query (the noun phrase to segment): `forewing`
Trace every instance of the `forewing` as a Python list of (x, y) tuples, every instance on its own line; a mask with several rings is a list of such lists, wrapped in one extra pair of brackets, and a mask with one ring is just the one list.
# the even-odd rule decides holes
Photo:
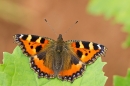
[(25, 55), (29, 56), (33, 56), (37, 54), (42, 51), (46, 51), (46, 49), (47, 49), (53, 44), (51, 43), (55, 41), (46, 37), (42, 37), (34, 35), (21, 34), (17, 34), (12, 37), (14, 37), (14, 41), (19, 45)]
[(75, 57), (76, 57), (83, 62), (87, 64), (90, 64), (94, 62), (97, 58), (97, 57), (102, 56), (104, 56), (107, 49), (106, 48), (104, 45), (99, 44), (91, 42), (83, 41), (69, 40), (70, 41), (66, 41), (67, 45), (69, 46), (68, 49), (71, 50), (71, 51)]

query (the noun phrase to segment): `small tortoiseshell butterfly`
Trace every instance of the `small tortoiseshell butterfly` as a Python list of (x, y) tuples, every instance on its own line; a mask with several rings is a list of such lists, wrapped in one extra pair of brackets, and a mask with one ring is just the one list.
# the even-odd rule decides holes
[(15, 34), (14, 37), (15, 42), (20, 46), (24, 54), (30, 57), (30, 63), (32, 68), (37, 72), (39, 77), (51, 78), (58, 77), (59, 79), (68, 81), (73, 82), (74, 80), (75, 79), (82, 75), (85, 70), (86, 64), (91, 64), (100, 56), (104, 56), (105, 52), (107, 49), (102, 45), (96, 43), (84, 41), (79, 41), (73, 40), (63, 41), (62, 35), (60, 33), (57, 41), (54, 40), (46, 37), (42, 37), (34, 35), (20, 34)]

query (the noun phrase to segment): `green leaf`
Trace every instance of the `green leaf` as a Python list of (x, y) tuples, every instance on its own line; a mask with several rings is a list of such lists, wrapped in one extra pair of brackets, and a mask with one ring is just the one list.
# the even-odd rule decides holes
[(129, 69), (126, 77), (116, 76), (114, 76), (114, 86), (130, 86), (130, 69)]
[(7, 86), (6, 78), (6, 74), (2, 72), (0, 72), (0, 86)]
[(39, 79), (37, 75), (30, 67), (29, 58), (24, 55), (19, 47), (16, 47), (12, 54), (6, 53), (8, 52), (4, 53), (3, 65), (2, 63), (0, 66), (0, 86), (49, 86), (53, 85), (58, 86), (104, 86), (107, 79), (107, 78), (108, 77), (104, 76), (104, 72), (102, 70), (103, 66), (107, 63), (103, 62), (101, 62), (101, 58), (98, 58), (98, 59), (94, 64), (90, 65), (88, 65), (85, 72), (82, 77), (81, 77), (77, 79), (72, 83), (66, 81), (62, 81), (56, 78), (54, 79), (49, 79), (49, 80), (45, 78), (41, 78)]

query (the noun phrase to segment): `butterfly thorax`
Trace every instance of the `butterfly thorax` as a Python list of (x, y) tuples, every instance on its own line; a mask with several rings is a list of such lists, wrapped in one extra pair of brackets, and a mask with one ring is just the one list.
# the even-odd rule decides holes
[(60, 33), (56, 43), (56, 51), (57, 53), (61, 53), (63, 49), (64, 42), (61, 34)]
[(59, 36), (56, 42), (55, 50), (56, 52), (55, 53), (53, 67), (53, 71), (54, 69), (56, 73), (54, 74), (58, 75), (57, 74), (62, 68), (63, 62), (63, 58), (60, 56), (62, 56), (63, 48), (65, 43), (64, 42), (61, 34), (59, 34)]

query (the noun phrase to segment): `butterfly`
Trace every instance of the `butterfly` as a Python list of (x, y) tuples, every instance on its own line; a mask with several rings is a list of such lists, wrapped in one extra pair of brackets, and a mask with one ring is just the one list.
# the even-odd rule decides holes
[(87, 64), (91, 64), (94, 63), (99, 56), (104, 56), (107, 49), (106, 47), (100, 44), (95, 43), (86, 41), (81, 41), (73, 40), (63, 41), (62, 35), (60, 33), (57, 41), (54, 40), (47, 37), (41, 37), (36, 35), (22, 34), (17, 34), (13, 36), (15, 41), (20, 47), (24, 54), (30, 58), (31, 69), (32, 68), (37, 73), (39, 77), (51, 78), (55, 78), (56, 77), (62, 80), (64, 80), (72, 82), (77, 78), (80, 76), (82, 76)]

